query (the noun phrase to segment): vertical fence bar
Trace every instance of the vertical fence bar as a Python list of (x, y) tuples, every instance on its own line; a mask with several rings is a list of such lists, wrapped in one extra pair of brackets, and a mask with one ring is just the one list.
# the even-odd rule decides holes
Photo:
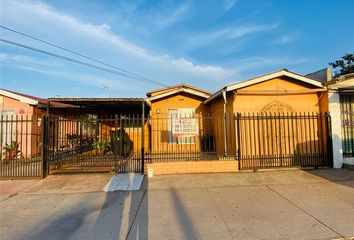
[(278, 122), (279, 136), (278, 135), (279, 143), (279, 154), (278, 152), (279, 156), (280, 166), (282, 166), (283, 157), (282, 153), (283, 155), (282, 143), (283, 145), (282, 140), (282, 122), (284, 121), (281, 121), (281, 113), (278, 113), (278, 118), (279, 124)]
[(141, 171), (143, 175), (144, 173), (144, 169), (145, 153), (144, 145), (145, 143), (144, 127), (145, 119), (145, 104), (143, 100), (142, 103), (142, 107), (141, 124), (142, 129), (141, 132), (141, 136), (142, 134), (141, 141)]
[(41, 134), (42, 134), (41, 138), (42, 142), (41, 149), (41, 178), (45, 178), (47, 175), (47, 171), (48, 167), (47, 163), (48, 159), (47, 149), (48, 147), (47, 143), (48, 135), (48, 128), (47, 130), (48, 124), (47, 126), (48, 122), (47, 116), (43, 116), (42, 121), (42, 129)]
[(4, 134), (6, 137), (7, 131), (3, 129), (5, 128), (3, 126), (4, 118), (3, 114), (0, 114), (0, 131), (1, 129), (0, 138), (0, 170), (0, 177), (4, 177), (4, 175), (5, 165), (4, 167), (5, 156), (3, 156), (3, 150), (4, 141), (3, 143)]
[(240, 126), (241, 114), (239, 113), (238, 112), (236, 116), (237, 126), (237, 134), (238, 150), (238, 158), (237, 156), (238, 160), (238, 170), (241, 170), (241, 161), (242, 163), (241, 158), (241, 130)]
[(115, 139), (111, 139), (111, 140), (113, 144), (113, 149), (112, 147), (114, 158), (114, 170), (116, 174), (118, 171), (118, 159), (117, 155), (118, 151), (118, 138), (117, 133), (119, 132), (118, 129), (118, 114), (115, 114), (114, 121), (114, 131), (113, 138)]

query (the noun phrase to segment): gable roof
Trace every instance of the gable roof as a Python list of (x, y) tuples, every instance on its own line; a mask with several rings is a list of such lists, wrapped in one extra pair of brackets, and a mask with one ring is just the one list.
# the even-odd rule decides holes
[(0, 95), (2, 95), (7, 97), (12, 98), (21, 102), (26, 103), (32, 105), (37, 105), (40, 101), (42, 99), (31, 96), (15, 92), (3, 89), (0, 89)]
[(227, 86), (227, 91), (231, 91), (259, 83), (272, 79), (284, 76), (287, 77), (318, 87), (323, 88), (324, 86), (322, 82), (306, 77), (296, 73), (291, 72), (285, 69), (283, 69), (278, 71), (264, 75), (249, 79), (245, 81), (237, 83)]
[(354, 73), (349, 73), (351, 74), (342, 75), (333, 80), (329, 82), (328, 83), (328, 88), (332, 90), (347, 91), (353, 92), (354, 90)]
[[(183, 92), (193, 95), (201, 97), (206, 99), (210, 97), (212, 94), (208, 92), (191, 86), (184, 84), (179, 84), (181, 85), (177, 85), (166, 88), (159, 89), (152, 91), (151, 91), (146, 94), (149, 100), (151, 101), (166, 97), (171, 95)], [(154, 95), (152, 94), (156, 93), (158, 94)], [(161, 92), (162, 93), (157, 93), (159, 92)]]
[[(49, 101), (48, 100), (48, 99), (41, 98), (29, 95), (16, 92), (0, 88), (0, 95), (1, 95), (17, 100), (21, 102), (26, 103), (30, 105), (47, 105)], [(64, 107), (68, 106), (67, 104), (55, 102), (50, 102), (50, 105), (58, 107)]]
[(285, 76), (296, 80), (301, 82), (306, 83), (319, 88), (325, 88), (322, 82), (309, 78), (293, 72), (291, 72), (286, 69), (281, 69), (281, 70), (249, 79), (245, 81), (240, 82), (227, 86), (215, 93), (204, 102), (207, 103), (211, 101), (220, 95), (225, 91), (228, 92), (228, 91), (232, 91), (246, 87), (263, 82), (276, 78)]

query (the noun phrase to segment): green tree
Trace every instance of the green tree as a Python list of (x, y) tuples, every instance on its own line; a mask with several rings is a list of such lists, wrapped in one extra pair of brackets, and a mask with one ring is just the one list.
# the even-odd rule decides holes
[(348, 53), (344, 55), (341, 59), (334, 62), (329, 63), (329, 65), (331, 65), (335, 71), (334, 78), (339, 77), (339, 76), (351, 73), (354, 73), (354, 52), (352, 53)]

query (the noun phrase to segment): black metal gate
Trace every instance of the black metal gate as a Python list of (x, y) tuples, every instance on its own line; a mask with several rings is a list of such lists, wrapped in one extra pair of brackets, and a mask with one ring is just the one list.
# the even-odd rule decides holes
[(118, 115), (108, 116), (87, 115), (78, 117), (48, 116), (48, 141), (47, 145), (48, 153), (48, 161), (49, 173), (66, 172), (91, 172), (112, 171), (120, 173), (131, 172), (142, 172), (143, 168), (144, 121), (144, 117), (133, 115)]
[(330, 166), (330, 159), (327, 154), (330, 140), (328, 128), (330, 119), (329, 114), (313, 113), (266, 113), (262, 114), (260, 113), (244, 114), (238, 113), (235, 117), (237, 127), (236, 131), (237, 137), (237, 149), (240, 169), (254, 169), (263, 168), (286, 167), (298, 166), (305, 167), (309, 167)]
[(6, 115), (0, 114), (0, 179), (11, 179), (42, 178), (46, 175), (45, 156), (43, 155), (44, 121), (42, 117), (34, 115)]

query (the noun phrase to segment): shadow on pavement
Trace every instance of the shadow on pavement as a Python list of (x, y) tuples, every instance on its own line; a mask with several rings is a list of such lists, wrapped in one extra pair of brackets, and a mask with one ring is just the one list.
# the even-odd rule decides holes
[(354, 188), (354, 172), (353, 170), (343, 169), (320, 169), (314, 170), (316, 169), (312, 170), (305, 170), (305, 172), (321, 178), (334, 183), (343, 185), (352, 188)]
[(193, 224), (189, 217), (188, 213), (183, 205), (183, 201), (180, 198), (177, 191), (173, 189), (172, 188), (171, 193), (175, 208), (175, 215), (181, 228), (182, 232), (184, 235), (184, 239), (200, 239), (199, 233), (198, 232), (193, 226)]
[[(129, 233), (129, 239), (148, 239), (148, 222), (147, 207), (145, 211), (139, 211), (142, 203), (147, 204), (147, 198), (146, 194), (147, 184), (147, 180), (144, 180), (140, 190), (134, 191), (121, 191), (109, 192), (102, 196), (104, 193), (96, 193), (70, 194), (65, 204), (66, 208), (59, 207), (59, 210), (53, 215), (46, 219), (35, 229), (29, 232), (25, 239), (49, 239), (53, 240), (74, 239), (95, 239), (99, 240), (118, 239), (127, 239)], [(143, 220), (143, 224), (134, 222), (138, 212)]]

